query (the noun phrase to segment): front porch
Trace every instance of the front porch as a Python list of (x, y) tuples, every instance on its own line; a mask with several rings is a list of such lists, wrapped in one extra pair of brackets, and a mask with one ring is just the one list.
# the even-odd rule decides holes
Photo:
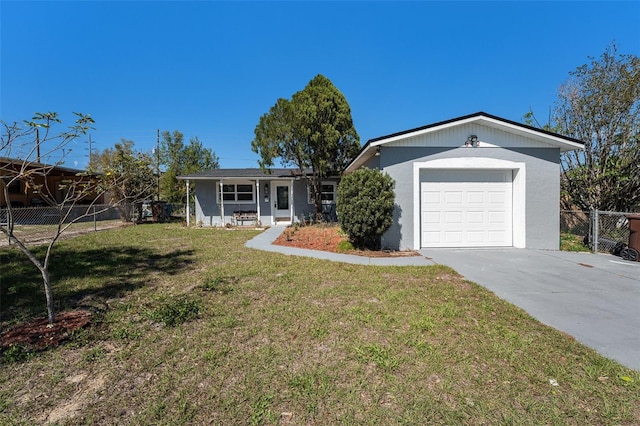
[[(195, 187), (195, 218), (197, 226), (243, 226), (247, 225), (274, 226), (286, 226), (309, 217), (314, 213), (314, 206), (309, 197), (308, 182), (306, 177), (291, 169), (275, 169), (267, 173), (259, 169), (217, 169), (178, 178), (187, 182), (188, 198)], [(330, 196), (335, 200), (335, 193)], [(188, 218), (192, 212), (188, 212)]]

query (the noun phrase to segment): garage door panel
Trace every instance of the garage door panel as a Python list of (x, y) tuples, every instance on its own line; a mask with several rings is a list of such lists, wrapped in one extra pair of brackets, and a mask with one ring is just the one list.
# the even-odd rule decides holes
[(488, 191), (487, 195), (489, 205), (490, 204), (498, 204), (503, 205), (506, 201), (506, 197), (507, 195), (504, 190), (499, 190), (501, 191)]
[(441, 221), (441, 213), (438, 211), (424, 211), (422, 215), (423, 218), (423, 222), (429, 224), (439, 224)]
[(487, 212), (488, 221), (487, 219), (488, 224), (499, 225), (503, 225), (507, 219), (506, 214), (506, 212), (502, 211), (488, 211), (490, 212)]
[(480, 204), (480, 205), (484, 204), (485, 200), (485, 194), (484, 192), (476, 191), (468, 191), (467, 194), (467, 204), (471, 205), (476, 204)]
[(422, 224), (422, 247), (461, 247), (512, 246), (512, 192), (511, 171), (439, 171), (433, 175), (425, 173), (421, 182)]
[(467, 212), (467, 223), (471, 225), (474, 224), (483, 224), (485, 220), (484, 218), (485, 218), (484, 212), (480, 211), (469, 211), (471, 212)]
[(435, 246), (438, 244), (442, 244), (443, 242), (441, 238), (442, 237), (441, 232), (437, 231), (427, 231), (423, 232), (423, 243), (428, 245)]
[(505, 240), (506, 236), (504, 231), (490, 231), (488, 232), (489, 242), (495, 244), (499, 244), (503, 242)]
[(463, 233), (459, 231), (445, 231), (444, 236), (445, 236), (444, 243), (447, 244), (458, 244), (462, 243), (463, 239)]
[(448, 225), (458, 226), (463, 223), (463, 216), (462, 212), (458, 211), (447, 211), (444, 215), (444, 223), (445, 227)]
[(444, 202), (449, 205), (454, 204), (460, 204), (460, 206), (463, 202), (463, 192), (461, 191), (455, 191), (457, 192), (449, 191), (445, 191), (444, 196), (445, 201)]
[(484, 236), (484, 232), (480, 230), (481, 231), (468, 231), (467, 234), (467, 241), (472, 244), (475, 243), (479, 244), (483, 242)]
[(441, 200), (441, 195), (440, 191), (424, 191), (423, 194), (423, 205), (436, 204), (440, 204)]

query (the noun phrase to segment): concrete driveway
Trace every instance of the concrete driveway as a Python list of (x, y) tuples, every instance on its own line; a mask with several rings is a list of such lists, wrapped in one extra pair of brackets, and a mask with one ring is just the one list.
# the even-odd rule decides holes
[(543, 323), (565, 332), (602, 354), (640, 372), (640, 262), (629, 262), (610, 255), (521, 249), (429, 249), (420, 251), (423, 255), (436, 263), (450, 266), (469, 280), (484, 286), (500, 297), (518, 306)]

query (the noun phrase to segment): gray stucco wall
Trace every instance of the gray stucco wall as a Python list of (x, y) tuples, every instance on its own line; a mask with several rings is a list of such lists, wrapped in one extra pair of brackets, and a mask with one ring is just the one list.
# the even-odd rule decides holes
[(397, 147), (385, 146), (379, 157), (379, 168), (389, 174), (395, 181), (396, 206), (393, 225), (383, 236), (382, 245), (392, 249), (413, 249), (414, 240), (414, 210), (413, 163), (439, 159), (484, 157), (526, 163), (526, 169), (526, 247), (536, 249), (559, 249), (559, 188), (560, 170), (559, 165), (560, 153), (559, 148), (459, 148)]
[[(231, 223), (231, 217), (234, 211), (243, 210), (260, 211), (260, 220), (263, 225), (272, 225), (272, 211), (274, 204), (271, 194), (271, 180), (259, 180), (259, 193), (256, 200), (259, 205), (259, 210), (256, 203), (238, 203), (224, 202), (224, 222), (221, 216), (221, 211), (216, 194), (219, 186), (219, 180), (198, 180), (195, 185), (196, 202), (195, 206), (196, 224), (200, 226), (222, 226), (226, 223)], [(308, 203), (307, 184), (306, 178), (296, 180), (285, 180), (280, 182), (293, 184), (292, 193), (295, 221), (300, 220), (303, 216), (307, 218), (314, 213), (314, 205)], [(264, 190), (265, 184), (269, 186), (269, 198), (265, 201)], [(251, 182), (255, 186), (255, 179)]]

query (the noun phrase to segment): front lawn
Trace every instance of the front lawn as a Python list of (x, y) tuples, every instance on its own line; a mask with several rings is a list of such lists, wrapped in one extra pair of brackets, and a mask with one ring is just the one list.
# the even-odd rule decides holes
[[(466, 281), (446, 267), (383, 267), (352, 265), (251, 250), (243, 245), (259, 231), (215, 229), (187, 229), (175, 224), (152, 224), (94, 233), (59, 242), (54, 255), (52, 271), (59, 310), (83, 308), (93, 312), (93, 326), (76, 332), (61, 346), (38, 353), (18, 347), (3, 351), (0, 373), (0, 424), (198, 424), (628, 424), (640, 424), (640, 374), (596, 354), (567, 335), (543, 325), (481, 287)], [(4, 248), (0, 250), (0, 309), (3, 329), (46, 312), (38, 274), (17, 250)]]

